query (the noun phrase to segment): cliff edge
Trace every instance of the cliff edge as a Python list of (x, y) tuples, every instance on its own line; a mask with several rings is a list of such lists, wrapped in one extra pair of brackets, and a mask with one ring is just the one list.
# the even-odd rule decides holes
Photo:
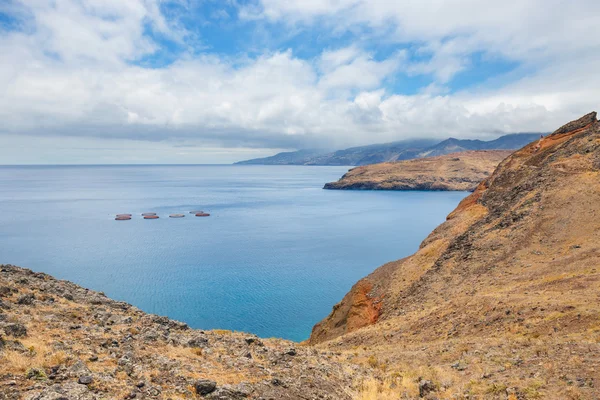
[(489, 176), (500, 162), (512, 153), (511, 151), (493, 150), (485, 151), (470, 151), (435, 157), (429, 157), (403, 161), (367, 165), (351, 169), (339, 181), (327, 183), (323, 189), (362, 190), (418, 190), (441, 191), (473, 191), (481, 181)]

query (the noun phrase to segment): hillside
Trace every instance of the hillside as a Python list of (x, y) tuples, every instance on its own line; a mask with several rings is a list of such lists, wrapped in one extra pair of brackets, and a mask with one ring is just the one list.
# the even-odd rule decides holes
[(510, 155), (511, 151), (503, 151), (489, 150), (487, 151), (471, 151), (435, 157), (429, 157), (403, 161), (368, 165), (354, 168), (349, 171), (338, 181), (325, 184), (324, 189), (363, 190), (433, 190), (456, 191), (473, 191), (481, 181), (489, 176), (503, 159)]
[(288, 341), (273, 339), (260, 339), (253, 335), (220, 330), (212, 331), (192, 330), (184, 323), (145, 313), (128, 304), (109, 299), (104, 294), (85, 289), (69, 282), (57, 280), (47, 275), (9, 265), (0, 265), (0, 399), (72, 400), (115, 399), (181, 399), (198, 398), (228, 400), (252, 398), (295, 399), (317, 398), (328, 399), (351, 399), (353, 381), (365, 371), (357, 367), (351, 370), (326, 352), (320, 352)]
[(402, 380), (407, 376), (418, 376), (427, 381), (427, 390), (436, 398), (459, 398), (452, 395), (466, 395), (470, 398), (527, 399), (597, 399), (600, 395), (598, 383), (600, 367), (600, 289), (600, 125), (594, 112), (560, 128), (551, 135), (516, 152), (501, 163), (492, 175), (480, 184), (421, 245), (415, 255), (384, 265), (357, 283), (326, 319), (314, 327), (310, 342), (322, 349), (351, 352), (358, 348), (368, 348), (371, 364), (380, 367), (381, 375), (378, 398), (401, 398), (402, 393), (420, 394), (414, 382)]
[(508, 134), (491, 141), (471, 140), (464, 140), (451, 138), (441, 142), (431, 139), (425, 139), (409, 140), (390, 143), (356, 147), (332, 152), (327, 152), (315, 150), (302, 150), (294, 152), (286, 152), (277, 154), (271, 157), (241, 161), (235, 164), (247, 165), (251, 164), (270, 165), (321, 165), (344, 166), (356, 166), (436, 156), (472, 150), (516, 150), (539, 138), (539, 132), (529, 134)]
[(237, 162), (234, 164), (243, 165), (304, 165), (312, 160), (313, 158), (323, 154), (323, 151), (305, 149), (307, 150), (302, 150), (290, 152), (282, 152), (269, 157), (259, 158)]

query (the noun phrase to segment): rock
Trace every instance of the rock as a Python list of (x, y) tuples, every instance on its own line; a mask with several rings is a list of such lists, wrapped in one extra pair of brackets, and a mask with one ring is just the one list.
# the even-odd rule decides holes
[(27, 294), (20, 296), (17, 301), (17, 304), (22, 305), (32, 305), (34, 300), (35, 300), (35, 296), (32, 294)]
[(196, 392), (196, 393), (202, 396), (204, 396), (213, 392), (216, 390), (216, 382), (209, 380), (200, 380), (196, 382), (195, 381), (194, 388)]
[(78, 382), (80, 384), (86, 385), (90, 385), (93, 381), (93, 379), (91, 376), (87, 375), (84, 375), (79, 377)]
[(284, 354), (287, 355), (292, 356), (296, 356), (297, 354), (296, 350), (293, 348), (288, 349)]
[(462, 362), (460, 361), (458, 361), (451, 365), (451, 367), (459, 371), (463, 371), (467, 369), (466, 365)]
[(207, 340), (209, 339), (204, 336), (195, 336), (187, 342), (187, 346), (190, 347), (199, 348), (203, 348), (207, 346), (209, 341)]
[(11, 287), (7, 286), (0, 286), (0, 297), (7, 297), (17, 292), (17, 290)]
[(160, 396), (161, 392), (161, 390), (157, 387), (150, 387), (149, 389), (148, 387), (147, 393), (152, 397), (156, 397)]
[(64, 382), (66, 383), (53, 385), (42, 389), (41, 393), (35, 393), (27, 397), (26, 400), (97, 400), (97, 397), (91, 393), (86, 385), (81, 385), (74, 382)]
[(68, 371), (70, 376), (75, 377), (86, 376), (91, 374), (91, 372), (84, 363), (80, 360), (79, 360), (71, 366)]
[(241, 400), (247, 398), (250, 394), (245, 390), (240, 390), (240, 387), (234, 388), (236, 387), (223, 387), (218, 389), (214, 392), (207, 396), (207, 399), (214, 400)]
[(22, 324), (18, 323), (12, 323), (10, 324), (6, 324), (3, 328), (7, 336), (10, 336), (18, 338), (27, 336), (27, 331), (26, 327)]
[(436, 391), (436, 387), (432, 381), (428, 380), (423, 380), (421, 379), (418, 384), (419, 390), (419, 396), (422, 398), (427, 396), (432, 392)]

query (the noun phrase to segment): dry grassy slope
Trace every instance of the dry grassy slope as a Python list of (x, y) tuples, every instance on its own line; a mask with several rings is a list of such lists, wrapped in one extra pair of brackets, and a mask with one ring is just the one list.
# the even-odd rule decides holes
[(485, 151), (470, 151), (441, 156), (416, 159), (404, 161), (375, 164), (353, 168), (336, 182), (327, 183), (324, 189), (381, 190), (439, 190), (462, 191), (473, 191), (481, 181), (489, 176), (500, 162), (512, 153), (511, 151), (497, 150), (489, 150)]
[[(408, 258), (385, 265), (355, 285), (327, 318), (315, 326), (310, 341), (323, 347), (347, 350), (368, 346), (374, 357), (385, 360), (384, 365), (407, 369), (425, 368), (438, 380), (439, 396), (465, 392), (481, 398), (600, 398), (600, 218), (600, 125), (594, 112), (561, 128), (551, 135), (516, 152), (501, 163), (491, 177), (482, 182), (422, 244), (418, 252)], [(455, 362), (467, 363), (466, 370)]]
[[(143, 312), (125, 303), (111, 300), (102, 294), (82, 288), (72, 283), (55, 279), (47, 275), (9, 265), (0, 265), (0, 399), (57, 400), (134, 399), (178, 399), (201, 398), (217, 400), (254, 399), (351, 399), (357, 391), (354, 383), (361, 381), (365, 368), (350, 366), (342, 359), (328, 351), (319, 351), (284, 340), (260, 339), (253, 335), (226, 331), (204, 331), (189, 329), (186, 324)], [(213, 380), (216, 386), (203, 393), (195, 388), (201, 380)], [(200, 388), (211, 387), (202, 382)]]

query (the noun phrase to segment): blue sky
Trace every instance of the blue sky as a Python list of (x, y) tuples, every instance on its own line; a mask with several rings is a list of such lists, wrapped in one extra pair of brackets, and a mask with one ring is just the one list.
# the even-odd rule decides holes
[(600, 3), (593, 0), (507, 0), (503, 1), (457, 0), (287, 0), (127, 0), (5, 0), (0, 3), (0, 116), (0, 163), (225, 163), (286, 150), (310, 147), (336, 148), (421, 137), (491, 138), (504, 133), (550, 130), (597, 107), (600, 59)]

